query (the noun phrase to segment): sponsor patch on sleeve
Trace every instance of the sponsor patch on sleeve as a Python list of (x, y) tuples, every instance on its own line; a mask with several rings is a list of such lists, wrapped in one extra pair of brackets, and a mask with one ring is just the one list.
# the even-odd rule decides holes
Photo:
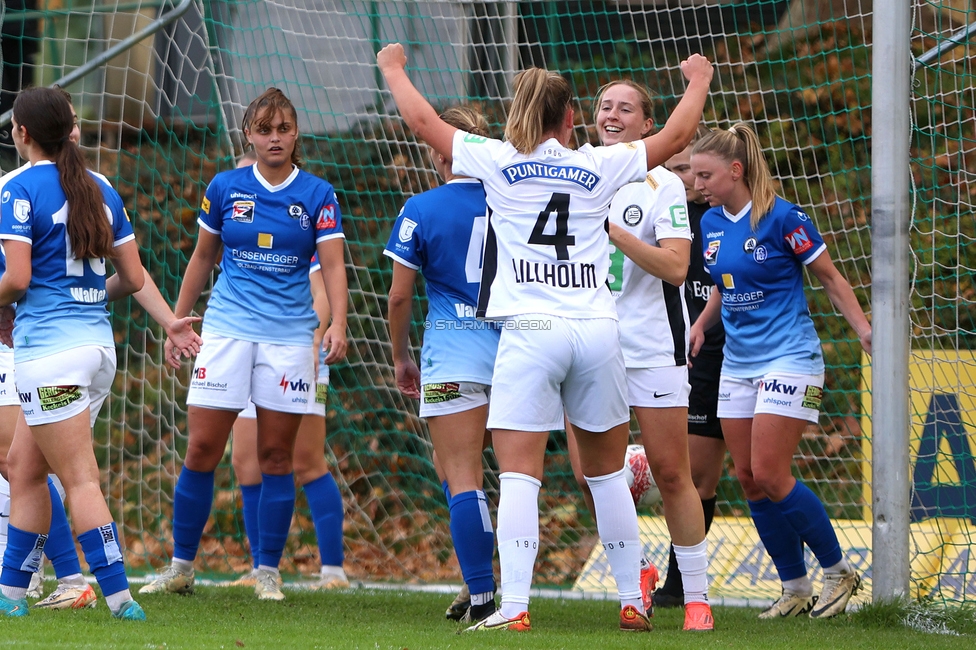
[(800, 226), (784, 238), (790, 245), (795, 255), (799, 255), (809, 250), (813, 247), (813, 242), (803, 226)]
[(201, 205), (201, 209), (204, 213), (209, 214), (210, 210), (211, 204), (210, 200), (205, 196), (202, 201)]
[(322, 208), (316, 222), (316, 230), (326, 230), (335, 228), (337, 224), (335, 213), (337, 205), (333, 204), (328, 204)]

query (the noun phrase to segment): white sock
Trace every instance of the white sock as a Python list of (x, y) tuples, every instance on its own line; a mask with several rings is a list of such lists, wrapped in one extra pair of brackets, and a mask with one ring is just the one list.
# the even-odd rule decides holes
[(708, 568), (707, 539), (693, 546), (685, 546), (673, 545), (678, 567), (681, 574), (684, 591), (685, 603), (700, 602), (708, 603), (708, 583), (707, 572)]
[(348, 579), (344, 571), (343, 567), (330, 565), (323, 565), (320, 570), (320, 574), (323, 578), (335, 576), (344, 579)]
[(105, 596), (106, 603), (112, 613), (117, 613), (124, 603), (133, 600), (129, 589), (124, 589), (124, 590)]
[(278, 568), (266, 565), (259, 565), (257, 569), (262, 570), (277, 576), (280, 576), (280, 572)]
[(631, 605), (643, 612), (643, 602), (640, 587), (640, 562), (642, 554), (636, 509), (622, 470), (599, 477), (585, 477), (593, 499), (598, 532), (617, 585), (621, 608)]
[(63, 585), (73, 587), (85, 587), (87, 583), (82, 574), (76, 573), (59, 578), (58, 581), (59, 585)]
[(539, 522), (538, 497), (542, 482), (532, 477), (521, 473), (505, 472), (500, 475), (500, 493), (497, 517), (497, 536), (501, 575), (501, 612), (504, 617), (511, 619), (528, 610), (529, 596), (539, 541)]
[(9, 483), (0, 475), (0, 560), (1, 562), (7, 545), (8, 529), (10, 510)]
[(840, 562), (830, 567), (824, 567), (824, 574), (847, 574), (852, 572), (851, 568), (849, 564), (845, 558), (842, 558)]
[(182, 573), (187, 574), (193, 572), (193, 562), (191, 561), (173, 558), (172, 565), (176, 568)]
[(785, 593), (793, 594), (805, 597), (809, 597), (813, 595), (813, 586), (808, 576), (805, 575), (798, 578), (785, 581), (782, 583), (783, 589)]
[(20, 600), (25, 598), (28, 588), (15, 587), (6, 585), (0, 585), (0, 591), (6, 598), (13, 600)]

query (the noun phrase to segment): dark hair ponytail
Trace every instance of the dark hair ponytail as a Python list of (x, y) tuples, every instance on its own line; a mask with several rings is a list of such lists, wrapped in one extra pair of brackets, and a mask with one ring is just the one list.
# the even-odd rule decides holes
[(68, 209), (67, 230), (70, 245), (75, 259), (82, 259), (115, 256), (113, 230), (106, 216), (101, 188), (88, 170), (79, 147), (68, 138), (74, 126), (74, 119), (68, 99), (60, 89), (46, 88), (29, 88), (19, 93), (13, 105), (13, 118), (39, 147), (43, 153), (53, 159), (57, 166), (61, 186), (67, 200)]

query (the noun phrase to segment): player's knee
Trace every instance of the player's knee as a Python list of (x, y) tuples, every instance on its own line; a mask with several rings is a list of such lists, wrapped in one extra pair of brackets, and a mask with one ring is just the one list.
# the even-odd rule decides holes
[(296, 481), (300, 485), (304, 485), (318, 479), (329, 472), (329, 466), (322, 457), (321, 462), (313, 462), (308, 459), (295, 457), (293, 469)]
[(292, 454), (292, 450), (278, 447), (272, 447), (261, 451), (259, 460), (261, 472), (265, 474), (286, 474), (293, 472)]

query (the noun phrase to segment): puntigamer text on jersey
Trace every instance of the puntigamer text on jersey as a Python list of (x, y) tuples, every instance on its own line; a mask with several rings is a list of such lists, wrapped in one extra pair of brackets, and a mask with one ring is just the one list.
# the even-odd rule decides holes
[(569, 181), (582, 187), (588, 191), (592, 191), (595, 185), (600, 181), (600, 177), (589, 170), (575, 166), (564, 166), (535, 162), (521, 162), (500, 169), (510, 186), (525, 180), (538, 178)]

